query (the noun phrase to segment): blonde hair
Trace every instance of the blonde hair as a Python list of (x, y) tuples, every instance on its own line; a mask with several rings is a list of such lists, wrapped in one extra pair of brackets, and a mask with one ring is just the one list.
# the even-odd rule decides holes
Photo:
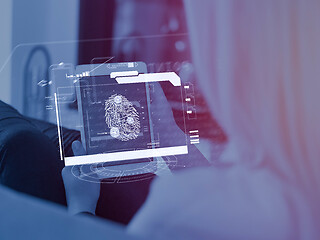
[(185, 4), (193, 52), (193, 56), (200, 83), (214, 115), (241, 152), (239, 161), (244, 161), (249, 164), (256, 158), (260, 156), (266, 165), (292, 183), (300, 186), (302, 190), (314, 197), (319, 196), (320, 174), (320, 127), (320, 64), (320, 0), (206, 0), (199, 1), (185, 0)]

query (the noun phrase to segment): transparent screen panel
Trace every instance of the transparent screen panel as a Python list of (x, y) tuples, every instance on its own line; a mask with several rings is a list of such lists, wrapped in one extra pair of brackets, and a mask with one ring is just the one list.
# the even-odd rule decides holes
[[(146, 64), (142, 62), (100, 64), (99, 68), (108, 69), (104, 72), (100, 69), (100, 76), (90, 76), (90, 71), (66, 78), (74, 83), (74, 87), (58, 87), (56, 95), (56, 109), (61, 109), (66, 104), (71, 104), (67, 97), (70, 92), (76, 91), (78, 106), (78, 117), (79, 121), (76, 125), (80, 131), (82, 143), (89, 157), (81, 156), (64, 158), (63, 149), (61, 155), (65, 161), (66, 165), (74, 165), (106, 162), (112, 165), (131, 163), (140, 159), (140, 161), (147, 161), (151, 158), (172, 155), (187, 154), (188, 150), (186, 136), (175, 122), (171, 108), (160, 85), (160, 81), (166, 84), (168, 88), (176, 88), (182, 109), (184, 109), (181, 81), (178, 75), (173, 72), (166, 72), (154, 74), (146, 73)], [(69, 116), (61, 111), (58, 114), (60, 127), (69, 122)], [(181, 111), (181, 116), (176, 116), (183, 122), (185, 127), (184, 111)], [(61, 142), (63, 142), (63, 128), (61, 128)], [(121, 68), (122, 64), (128, 64), (127, 68)]]

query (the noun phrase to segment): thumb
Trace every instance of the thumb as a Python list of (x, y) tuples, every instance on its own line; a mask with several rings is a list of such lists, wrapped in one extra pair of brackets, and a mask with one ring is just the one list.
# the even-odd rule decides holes
[(80, 141), (74, 141), (72, 144), (72, 149), (75, 156), (79, 156), (87, 154), (86, 153)]

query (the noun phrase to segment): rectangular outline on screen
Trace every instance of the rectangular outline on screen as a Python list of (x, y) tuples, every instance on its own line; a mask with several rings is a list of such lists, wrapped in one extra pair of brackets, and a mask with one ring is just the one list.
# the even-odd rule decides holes
[[(160, 157), (164, 156), (177, 155), (188, 154), (187, 135), (186, 138), (186, 145), (181, 146), (167, 147), (162, 148), (137, 150), (131, 151), (126, 151), (109, 153), (79, 156), (69, 157), (65, 157), (60, 146), (60, 153), (62, 156), (66, 166), (88, 164), (95, 163), (123, 161), (126, 160), (135, 160), (144, 158), (149, 157)], [(181, 89), (182, 104), (185, 133), (186, 135), (186, 126), (184, 109), (182, 91)], [(57, 114), (60, 118), (59, 107), (57, 102), (55, 102), (56, 106)], [(79, 82), (78, 80), (76, 88), (80, 88)], [(57, 121), (58, 128), (60, 128), (60, 121)], [(61, 134), (58, 133), (60, 141), (62, 138)], [(108, 155), (112, 159), (106, 159)], [(81, 103), (78, 99), (78, 104), (82, 104)], [(82, 112), (82, 106), (79, 110)], [(80, 139), (83, 141), (84, 139)], [(148, 81), (145, 82), (148, 83)], [(180, 85), (181, 88), (181, 82)]]

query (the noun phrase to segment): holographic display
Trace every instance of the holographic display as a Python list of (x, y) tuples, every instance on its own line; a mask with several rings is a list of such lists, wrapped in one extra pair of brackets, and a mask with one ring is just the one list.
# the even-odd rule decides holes
[(127, 141), (132, 140), (137, 138), (140, 132), (140, 126), (139, 113), (130, 101), (125, 97), (121, 95), (115, 94), (111, 96), (105, 102), (105, 119), (106, 123), (110, 130), (111, 137), (115, 138), (122, 141)]
[(145, 83), (131, 84), (117, 84), (115, 80), (110, 78), (110, 76), (106, 75), (105, 76), (83, 77), (80, 81), (79, 93), (78, 95), (81, 100), (81, 108), (82, 112), (80, 116), (82, 119), (83, 127), (82, 138), (88, 154), (94, 154), (115, 152), (122, 151), (135, 151), (141, 149), (151, 149), (151, 139), (150, 126), (148, 112), (146, 87)]

